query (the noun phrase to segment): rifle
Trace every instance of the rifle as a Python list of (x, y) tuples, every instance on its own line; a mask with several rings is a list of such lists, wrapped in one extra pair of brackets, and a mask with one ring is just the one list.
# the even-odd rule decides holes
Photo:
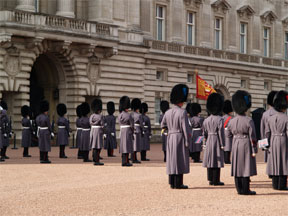
[(11, 138), (13, 133), (15, 132), (12, 130), (12, 118), (10, 115), (10, 118), (7, 127), (8, 125), (7, 131), (9, 135), (9, 138)]
[(54, 131), (55, 127), (54, 114), (53, 117), (51, 127), (52, 132), (51, 133), (51, 138), (53, 141), (54, 137)]

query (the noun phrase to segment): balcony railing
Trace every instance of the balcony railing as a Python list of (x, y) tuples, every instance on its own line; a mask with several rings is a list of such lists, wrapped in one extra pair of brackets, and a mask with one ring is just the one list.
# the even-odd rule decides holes
[(251, 55), (234, 52), (221, 50), (217, 50), (209, 48), (204, 47), (190, 46), (179, 44), (160, 41), (154, 40), (144, 40), (144, 44), (146, 47), (150, 47), (151, 49), (170, 52), (178, 53), (182, 53), (192, 55), (202, 56), (220, 59), (230, 60), (249, 63), (259, 64), (278, 67), (283, 67), (288, 68), (288, 61), (283, 59), (268, 58), (254, 55)]
[(118, 39), (118, 27), (114, 25), (105, 24), (103, 23), (93, 22), (77, 19), (69, 18), (58, 16), (22, 11), (14, 10), (16, 11), (0, 11), (0, 25), (5, 24), (5, 26), (9, 26), (9, 23), (18, 23), (26, 26), (24, 27), (29, 27), (46, 30), (47, 31), (51, 30), (55, 31), (56, 30), (60, 32), (63, 31), (70, 31), (76, 34), (84, 34), (87, 36), (103, 36)]

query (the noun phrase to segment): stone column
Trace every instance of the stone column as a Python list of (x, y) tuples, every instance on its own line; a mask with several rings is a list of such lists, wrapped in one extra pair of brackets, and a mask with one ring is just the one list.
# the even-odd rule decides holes
[(89, 0), (88, 3), (88, 20), (90, 21), (94, 21), (110, 23), (112, 22), (113, 8), (113, 0)]
[(35, 12), (35, 0), (17, 0), (17, 5), (15, 9), (20, 10), (32, 12)]
[(74, 18), (75, 18), (75, 0), (57, 0), (57, 10), (56, 15), (65, 17)]
[(140, 0), (129, 0), (129, 13), (128, 11), (129, 17), (129, 21), (128, 21), (130, 26), (135, 27), (133, 28), (138, 28), (139, 30), (140, 26)]

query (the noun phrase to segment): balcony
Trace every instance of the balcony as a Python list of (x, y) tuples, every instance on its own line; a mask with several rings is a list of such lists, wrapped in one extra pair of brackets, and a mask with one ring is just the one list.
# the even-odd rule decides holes
[(190, 46), (179, 44), (160, 41), (154, 40), (144, 40), (144, 46), (148, 47), (153, 50), (158, 50), (163, 52), (178, 53), (197, 56), (202, 57), (207, 57), (226, 60), (231, 61), (235, 61), (241, 63), (248, 63), (262, 65), (277, 67), (282, 68), (288, 68), (288, 61), (283, 59), (268, 58), (260, 56), (244, 54), (235, 52), (221, 50), (217, 50), (205, 47)]
[(113, 40), (118, 40), (118, 27), (115, 25), (111, 25), (107, 24), (76, 19), (44, 14), (22, 11), (15, 10), (13, 11), (0, 11), (0, 27), (4, 28), (4, 27), (8, 28), (10, 27), (15, 28), (15, 27), (30, 31), (36, 31), (49, 32), (54, 34), (61, 33), (70, 33), (74, 36), (80, 36), (102, 38)]

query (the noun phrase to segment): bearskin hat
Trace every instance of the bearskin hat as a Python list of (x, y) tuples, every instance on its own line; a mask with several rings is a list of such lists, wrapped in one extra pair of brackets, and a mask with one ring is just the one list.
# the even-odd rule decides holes
[(246, 114), (245, 113), (251, 106), (251, 96), (247, 91), (239, 90), (232, 96), (232, 107), (235, 112), (240, 115)]
[(57, 105), (56, 110), (57, 108), (57, 113), (60, 117), (64, 116), (67, 112), (67, 108), (65, 104), (61, 103)]
[(110, 101), (107, 103), (107, 111), (109, 115), (113, 115), (115, 111), (115, 106), (114, 102)]
[(186, 108), (187, 113), (192, 117), (193, 116), (192, 111), (192, 103), (188, 102), (190, 103), (187, 103)]
[(160, 103), (160, 109), (162, 113), (165, 113), (169, 108), (169, 102), (165, 100), (162, 100)]
[(135, 111), (141, 108), (141, 100), (138, 98), (134, 98), (131, 102), (131, 108), (134, 112)]
[(40, 104), (40, 112), (43, 113), (49, 111), (49, 102), (45, 100), (43, 101), (41, 101)]
[(25, 105), (21, 107), (21, 115), (24, 117), (26, 117), (30, 115), (30, 107), (26, 105)]
[(232, 104), (230, 100), (225, 100), (224, 102), (223, 111), (226, 115), (227, 114), (233, 112)]
[(280, 92), (276, 93), (274, 101), (274, 106), (275, 110), (279, 111), (277, 112), (282, 112), (282, 110), (286, 110), (288, 107), (288, 93), (285, 91), (278, 91)]
[(87, 102), (83, 102), (81, 105), (81, 111), (83, 116), (87, 116), (90, 112), (90, 107), (88, 103)]
[(218, 93), (213, 93), (209, 95), (207, 100), (206, 107), (209, 113), (213, 115), (218, 115), (222, 113), (222, 111), (224, 103), (224, 97)]
[(7, 103), (3, 100), (1, 100), (0, 105), (3, 109), (7, 111), (8, 109)]
[(125, 109), (129, 109), (130, 107), (130, 98), (127, 96), (122, 96), (119, 101), (119, 111), (121, 112), (125, 110)]
[(277, 93), (277, 91), (272, 91), (268, 94), (267, 99), (268, 106), (269, 105), (273, 107), (274, 105), (273, 101), (274, 103), (274, 98)]
[(185, 102), (187, 101), (188, 93), (189, 93), (189, 89), (186, 85), (182, 84), (178, 84), (174, 86), (171, 92), (170, 97), (170, 101), (172, 104), (176, 104), (180, 103)]
[(141, 109), (140, 110), (142, 114), (144, 114), (148, 112), (148, 107), (147, 103), (142, 103), (141, 105)]
[(191, 104), (192, 112), (192, 116), (197, 116), (200, 112), (201, 114), (202, 108), (201, 110), (201, 105), (198, 103), (193, 103)]
[(98, 113), (102, 111), (102, 100), (100, 99), (94, 99), (91, 104), (91, 108), (94, 113)]
[(76, 113), (78, 118), (81, 118), (82, 116), (82, 112), (81, 108), (82, 110), (81, 105), (78, 105), (76, 109)]

